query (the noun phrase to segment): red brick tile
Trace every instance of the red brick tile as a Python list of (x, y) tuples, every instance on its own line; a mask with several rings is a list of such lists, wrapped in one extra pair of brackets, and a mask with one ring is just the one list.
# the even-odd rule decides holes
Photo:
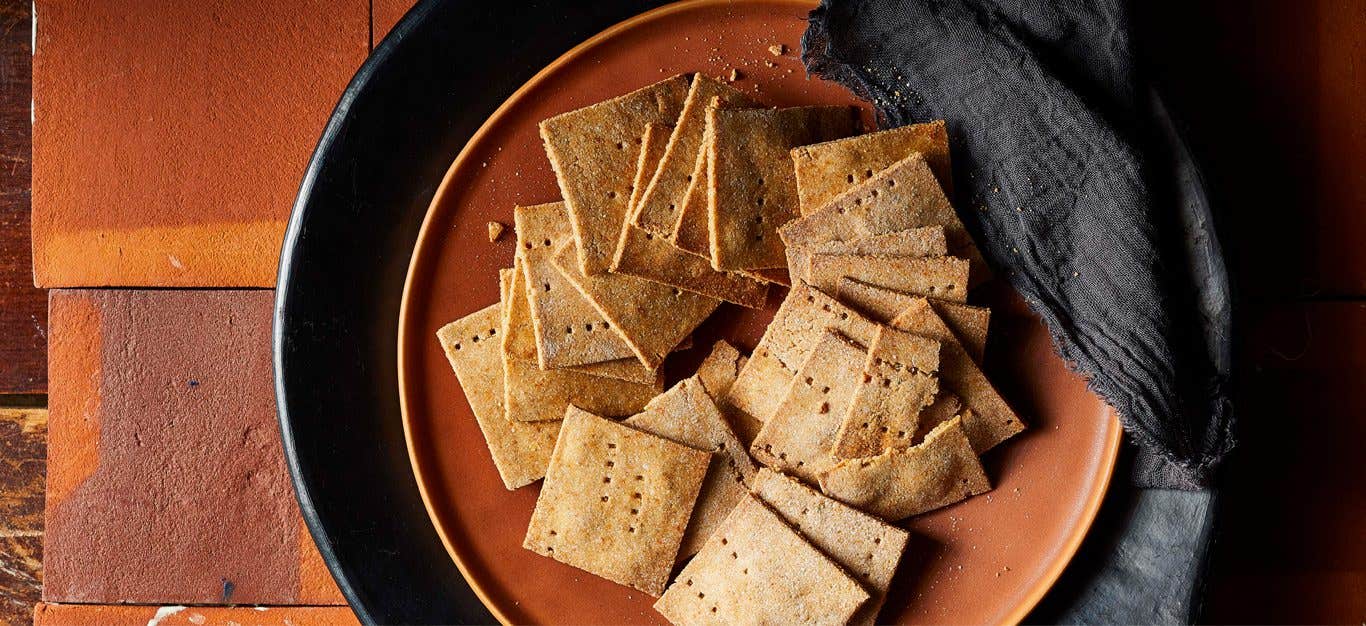
[(378, 45), (381, 41), (415, 3), (415, 0), (373, 0), (372, 7), (373, 45)]
[(235, 625), (270, 626), (346, 626), (360, 623), (348, 607), (213, 607), (98, 605), (69, 605), (44, 603), (35, 607), (33, 618), (34, 626), (87, 626), (95, 623), (104, 626), (229, 626)]
[(124, 291), (54, 290), (50, 302), (51, 346), (44, 600), (51, 602), (215, 604), (342, 604), (304, 528), (282, 454), (272, 388), (269, 336), (273, 293), (266, 291)]
[(209, 0), (189, 2), (38, 0), (34, 62), (33, 213), (34, 273), (40, 286), (272, 286), (283, 228), (305, 164), (339, 95), (368, 52), (369, 10), (366, 0)]

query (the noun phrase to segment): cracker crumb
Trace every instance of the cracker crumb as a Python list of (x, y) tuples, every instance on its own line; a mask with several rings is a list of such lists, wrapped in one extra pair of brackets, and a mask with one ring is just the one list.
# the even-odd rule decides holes
[(772, 61), (766, 60), (765, 61), (765, 65), (771, 68), (777, 68), (778, 64)]
[(736, 68), (732, 68), (730, 75), (730, 81), (737, 81), (743, 78), (743, 74)]
[(781, 44), (777, 44), (769, 46), (768, 51), (775, 56), (782, 56), (786, 51), (785, 45)]
[(489, 221), (487, 224), (489, 242), (496, 242), (501, 236), (505, 230), (505, 226), (501, 223), (497, 221)]

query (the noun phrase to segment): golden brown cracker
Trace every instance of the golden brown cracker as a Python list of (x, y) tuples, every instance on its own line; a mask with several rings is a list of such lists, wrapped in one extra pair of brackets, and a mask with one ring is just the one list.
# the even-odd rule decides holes
[(753, 482), (753, 493), (781, 517), (812, 545), (837, 563), (869, 592), (871, 597), (848, 622), (852, 626), (870, 626), (874, 624), (909, 539), (909, 533), (828, 497), (782, 474), (763, 467)]
[(649, 123), (675, 123), (686, 97), (690, 80), (687, 75), (679, 75), (618, 97), (544, 120), (539, 125), (540, 134), (570, 216), (582, 271), (589, 276), (606, 272), (610, 266), (622, 226), (626, 219), (630, 192), (628, 188), (636, 169), (642, 135)]
[(749, 449), (756, 460), (769, 467), (815, 483), (819, 474), (837, 462), (832, 452), (838, 431), (855, 392), (862, 379), (860, 372), (866, 357), (866, 350), (833, 331), (826, 331), (791, 383), (775, 414), (767, 420)]
[(720, 270), (759, 269), (785, 267), (784, 247), (776, 229), (799, 215), (795, 176), (788, 151), (798, 146), (847, 136), (856, 131), (859, 123), (857, 109), (844, 106), (810, 106), (781, 109), (707, 109), (708, 121), (711, 126), (706, 145), (709, 172), (708, 207), (710, 254), (713, 267)]
[(734, 432), (747, 449), (761, 428), (763, 423), (730, 404), (726, 399), (731, 388), (748, 359), (733, 346), (724, 340), (718, 340), (713, 346), (712, 351), (699, 366), (696, 374), (720, 409)]
[[(676, 227), (673, 242), (677, 247), (708, 259), (710, 265), (710, 245), (708, 201), (710, 163), (707, 150), (702, 149), (696, 159), (689, 186), (685, 192), (679, 210), (679, 221)], [(704, 135), (704, 142), (709, 141), (710, 125)]]
[(658, 597), (664, 590), (688, 520), (711, 458), (710, 454), (571, 407), (565, 412), (563, 425), (523, 544), (525, 548), (613, 581)]
[(942, 226), (931, 226), (887, 233), (849, 240), (835, 240), (817, 243), (809, 246), (788, 246), (786, 252), (790, 271), (799, 272), (803, 280), (811, 280), (803, 273), (809, 262), (809, 255), (815, 253), (853, 255), (903, 257), (941, 257), (947, 255), (947, 246)]
[(949, 254), (968, 259), (971, 264), (971, 278), (973, 287), (990, 277), (990, 270), (967, 230), (939, 186), (923, 155), (915, 153), (883, 171), (843, 192), (810, 214), (786, 224), (779, 231), (785, 245), (808, 246), (824, 241), (853, 239), (912, 228), (939, 225), (945, 228)]
[(663, 158), (670, 136), (674, 129), (673, 124), (657, 123), (649, 123), (646, 127), (642, 137), (634, 176), (632, 180), (631, 191), (627, 211), (628, 216), (634, 216), (638, 210), (640, 199)]
[(494, 337), (501, 316), (501, 305), (492, 305), (446, 325), (438, 331), (437, 337), (459, 382), (484, 438), (496, 469), (506, 488), (512, 490), (535, 481), (543, 476), (560, 429), (560, 421), (528, 423), (507, 421), (504, 416), (502, 359), (499, 341)]
[(819, 484), (826, 494), (849, 505), (891, 521), (899, 520), (958, 502), (972, 496), (988, 491), (991, 487), (979, 460), (968, 440), (960, 420), (954, 418), (932, 430), (919, 445), (905, 449), (891, 449), (875, 457), (844, 460), (821, 475)]
[(564, 245), (558, 252), (555, 262), (558, 269), (626, 341), (636, 356), (648, 368), (656, 370), (668, 354), (714, 311), (719, 304), (719, 300), (652, 281), (615, 273), (586, 276), (578, 269), (572, 245)]
[(671, 240), (680, 221), (681, 208), (689, 190), (698, 156), (702, 151), (707, 106), (736, 107), (754, 107), (760, 104), (737, 89), (699, 72), (694, 77), (676, 125), (667, 142), (667, 146), (633, 214), (633, 223), (649, 233)]
[(946, 194), (952, 196), (951, 167), (948, 138), (944, 122), (938, 121), (910, 125), (797, 148), (791, 151), (802, 215), (809, 214), (855, 184), (868, 179), (914, 152), (921, 153)]
[(720, 272), (713, 269), (708, 259), (682, 250), (662, 239), (629, 224), (624, 231), (621, 248), (612, 271), (617, 273), (645, 279), (701, 295), (734, 303), (750, 308), (762, 308), (767, 300), (768, 286), (752, 278), (734, 272)]
[(703, 548), (680, 573), (654, 607), (673, 624), (705, 625), (757, 624), (845, 624), (868, 599), (870, 595), (837, 564), (807, 541), (770, 509), (751, 495), (746, 495)]
[(918, 300), (928, 300), (931, 307), (952, 330), (953, 334), (965, 347), (974, 361), (980, 364), (984, 356), (991, 313), (989, 308), (953, 302), (904, 293), (872, 285), (853, 279), (845, 278), (840, 281), (838, 296), (840, 300), (881, 323), (888, 323)]
[(542, 370), (534, 363), (507, 358), (503, 360), (504, 378), (504, 401), (506, 420), (528, 422), (560, 419), (566, 407), (571, 404), (602, 415), (618, 417), (634, 414), (639, 411), (662, 390), (662, 376), (647, 385), (613, 378), (596, 376), (571, 369), (556, 369)]
[(806, 274), (811, 285), (828, 293), (836, 293), (842, 279), (851, 278), (868, 284), (904, 292), (934, 297), (956, 302), (965, 302), (969, 277), (969, 261), (955, 257), (899, 257), (832, 254), (811, 254)]
[(922, 411), (933, 402), (939, 390), (936, 375), (939, 364), (940, 342), (888, 327), (881, 327), (870, 348), (862, 370), (862, 379), (854, 392), (835, 438), (833, 454), (840, 459), (873, 456), (892, 446), (909, 447), (917, 430), (917, 425)]

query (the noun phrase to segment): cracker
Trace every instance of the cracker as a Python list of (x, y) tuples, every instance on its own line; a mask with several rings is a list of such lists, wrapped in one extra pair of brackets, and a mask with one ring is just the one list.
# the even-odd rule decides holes
[(633, 216), (637, 212), (640, 199), (659, 165), (668, 144), (670, 135), (675, 127), (671, 124), (659, 123), (651, 123), (646, 125), (645, 130), (641, 137), (641, 142), (626, 215)]
[(752, 496), (746, 495), (696, 557), (692, 559), (653, 607), (673, 624), (845, 624), (870, 595), (837, 564), (805, 540), (776, 514)]
[(690, 292), (752, 308), (762, 308), (767, 300), (768, 286), (750, 277), (731, 272), (719, 272), (712, 268), (709, 259), (681, 250), (662, 239), (628, 224), (624, 230), (619, 253), (613, 265), (613, 272), (645, 279), (685, 290)]
[(712, 127), (706, 146), (709, 172), (708, 204), (710, 251), (713, 267), (722, 270), (758, 269), (784, 267), (786, 262), (782, 240), (778, 236), (777, 228), (799, 216), (795, 177), (789, 151), (798, 146), (849, 136), (858, 128), (858, 110), (845, 106), (810, 106), (781, 109), (708, 109), (708, 122)]
[(681, 381), (672, 388), (651, 401), (641, 413), (624, 421), (629, 426), (710, 453), (712, 458), (683, 538), (679, 552), (680, 559), (696, 553), (746, 492), (745, 486), (754, 473), (754, 467), (743, 446), (731, 429), (699, 379), (692, 377)]
[(675, 123), (689, 88), (689, 77), (678, 75), (619, 97), (550, 118), (539, 123), (539, 131), (571, 219), (582, 272), (588, 275), (604, 273), (610, 266), (620, 231), (626, 218), (630, 192), (627, 188), (635, 173), (640, 142), (647, 125), (651, 123)]
[(989, 308), (953, 302), (904, 293), (867, 284), (854, 279), (845, 278), (840, 281), (838, 296), (841, 301), (868, 315), (878, 322), (888, 323), (918, 300), (927, 300), (933, 309), (951, 329), (955, 338), (961, 342), (974, 361), (980, 364), (984, 356), (991, 313)]
[(538, 364), (544, 369), (608, 361), (636, 356), (629, 344), (554, 265), (553, 254), (561, 244), (572, 241), (563, 202), (516, 207), (514, 213), (517, 235), (517, 255), (521, 262), (537, 344)]
[[(710, 161), (707, 150), (702, 149), (697, 156), (691, 176), (692, 180), (684, 195), (679, 210), (679, 221), (675, 228), (673, 243), (682, 249), (710, 259), (710, 243), (708, 205), (708, 191), (710, 187), (709, 168)], [(711, 126), (707, 124), (703, 138), (704, 144), (710, 142)]]
[(759, 471), (753, 483), (753, 493), (802, 535), (812, 545), (837, 563), (869, 592), (871, 597), (848, 622), (852, 626), (871, 626), (875, 621), (909, 539), (909, 533), (830, 498), (788, 477), (765, 468)]
[(719, 300), (652, 281), (616, 273), (587, 276), (579, 270), (573, 246), (568, 241), (559, 250), (554, 261), (560, 272), (624, 339), (638, 359), (649, 369), (657, 369), (668, 354), (714, 311), (719, 304)]
[(806, 360), (826, 329), (833, 328), (862, 345), (870, 345), (879, 325), (827, 295), (805, 284), (798, 284), (791, 289), (766, 330), (764, 335), (740, 373), (727, 396), (727, 402), (760, 421), (767, 421), (777, 410), (783, 395), (796, 371)]
[(712, 351), (699, 366), (696, 374), (722, 412), (731, 428), (747, 449), (762, 427), (762, 422), (730, 404), (726, 399), (730, 389), (748, 359), (733, 346), (724, 340), (718, 340), (713, 346)]
[(935, 428), (951, 419), (957, 418), (966, 423), (976, 418), (971, 416), (971, 410), (964, 405), (959, 397), (948, 391), (941, 391), (933, 403), (922, 411), (912, 445), (918, 445)]
[(563, 425), (523, 544), (525, 548), (613, 581), (658, 597), (664, 590), (686, 526), (710, 460), (710, 454), (571, 407), (565, 412)]
[(808, 359), (797, 372), (775, 414), (767, 420), (749, 449), (755, 459), (767, 466), (815, 483), (819, 474), (838, 462), (832, 453), (837, 433), (856, 390), (862, 379), (860, 372), (866, 357), (866, 350), (833, 331), (826, 331)]
[(885, 170), (841, 193), (812, 213), (785, 225), (779, 231), (785, 244), (791, 246), (810, 246), (816, 243), (834, 240), (846, 240), (920, 227), (939, 225), (944, 227), (950, 255), (968, 259), (971, 264), (972, 286), (979, 284), (990, 277), (990, 270), (967, 230), (939, 186), (922, 153), (914, 153)]
[(917, 430), (917, 425), (922, 411), (933, 402), (939, 390), (935, 374), (939, 365), (940, 342), (888, 327), (882, 327), (869, 348), (860, 383), (855, 390), (835, 438), (833, 453), (838, 458), (855, 458), (875, 455), (892, 446), (909, 447)]
[(571, 369), (558, 369), (542, 370), (535, 364), (505, 357), (503, 361), (504, 379), (504, 402), (506, 419), (510, 421), (531, 422), (561, 419), (566, 406), (573, 405), (598, 414), (614, 417), (630, 415), (639, 411), (662, 390), (662, 376), (647, 384), (593, 375)]
[(842, 278), (851, 278), (873, 285), (904, 292), (935, 297), (956, 302), (965, 302), (969, 275), (969, 261), (955, 257), (899, 257), (832, 254), (811, 254), (806, 272), (811, 285), (828, 293), (836, 293)]
[(667, 146), (633, 216), (633, 223), (646, 231), (667, 239), (672, 238), (679, 223), (683, 203), (688, 193), (698, 156), (702, 152), (707, 106), (738, 107), (754, 107), (760, 104), (734, 87), (700, 73), (694, 76), (676, 125), (668, 141)]
[(821, 488), (828, 495), (849, 505), (891, 521), (899, 520), (949, 505), (990, 490), (990, 485), (982, 466), (963, 429), (961, 421), (955, 418), (940, 425), (930, 432), (919, 445), (905, 449), (891, 449), (875, 457), (845, 460), (823, 474), (820, 479)]
[(561, 426), (559, 420), (533, 423), (513, 422), (504, 419), (502, 358), (499, 341), (493, 337), (501, 316), (501, 305), (492, 305), (443, 326), (437, 333), (438, 339), (459, 382), (485, 440), (495, 467), (506, 488), (512, 490), (535, 481), (543, 476)]
[(802, 273), (801, 279), (810, 280), (803, 272), (808, 265), (811, 253), (908, 257), (939, 257), (947, 255), (947, 246), (942, 226), (931, 226), (887, 233), (849, 240), (834, 240), (817, 243), (810, 246), (790, 246), (786, 248), (789, 270)]
[(921, 153), (946, 194), (952, 196), (951, 168), (948, 138), (944, 122), (939, 121), (917, 124), (797, 148), (791, 151), (802, 215), (809, 214), (858, 182), (866, 180), (914, 152)]
[(892, 326), (909, 332), (941, 341), (940, 377), (942, 386), (960, 397), (970, 412), (964, 415), (963, 426), (974, 449), (981, 453), (1022, 431), (1025, 425), (1001, 396), (958, 341), (948, 326), (935, 312), (928, 302), (922, 300), (915, 303), (891, 322)]

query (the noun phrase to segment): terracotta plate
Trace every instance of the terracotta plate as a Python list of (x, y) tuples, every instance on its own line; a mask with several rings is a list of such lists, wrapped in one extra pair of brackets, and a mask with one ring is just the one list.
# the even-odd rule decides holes
[[(466, 401), (433, 335), (442, 324), (498, 301), (497, 269), (511, 266), (514, 239), (510, 232), (495, 244), (487, 241), (487, 221), (511, 224), (512, 205), (552, 201), (559, 196), (535, 126), (543, 118), (620, 94), (677, 73), (699, 71), (722, 77), (740, 70), (738, 85), (774, 105), (856, 102), (841, 86), (807, 77), (796, 54), (810, 4), (790, 1), (702, 1), (668, 5), (610, 28), (563, 56), (522, 87), (489, 119), (452, 164), (429, 209), (409, 271), (400, 324), (400, 391), (412, 464), (432, 519), (450, 554), (487, 606), (503, 621), (517, 623), (594, 623), (663, 622), (651, 607), (653, 598), (524, 550), (521, 543), (539, 488), (535, 485), (510, 493), (500, 483)], [(994, 285), (975, 295), (995, 309), (987, 369), (1032, 428), (1024, 435), (991, 452), (986, 460), (995, 491), (909, 522), (916, 535), (881, 618), (904, 623), (1018, 621), (1035, 605), (1073, 554), (1095, 514), (1113, 468), (1121, 430), (1109, 410), (1053, 352), (1044, 327), (1007, 288)], [(697, 333), (698, 347), (671, 362), (672, 377), (687, 373), (717, 336), (751, 349), (772, 314), (725, 306)], [(779, 58), (768, 49), (782, 43), (788, 52)]]

